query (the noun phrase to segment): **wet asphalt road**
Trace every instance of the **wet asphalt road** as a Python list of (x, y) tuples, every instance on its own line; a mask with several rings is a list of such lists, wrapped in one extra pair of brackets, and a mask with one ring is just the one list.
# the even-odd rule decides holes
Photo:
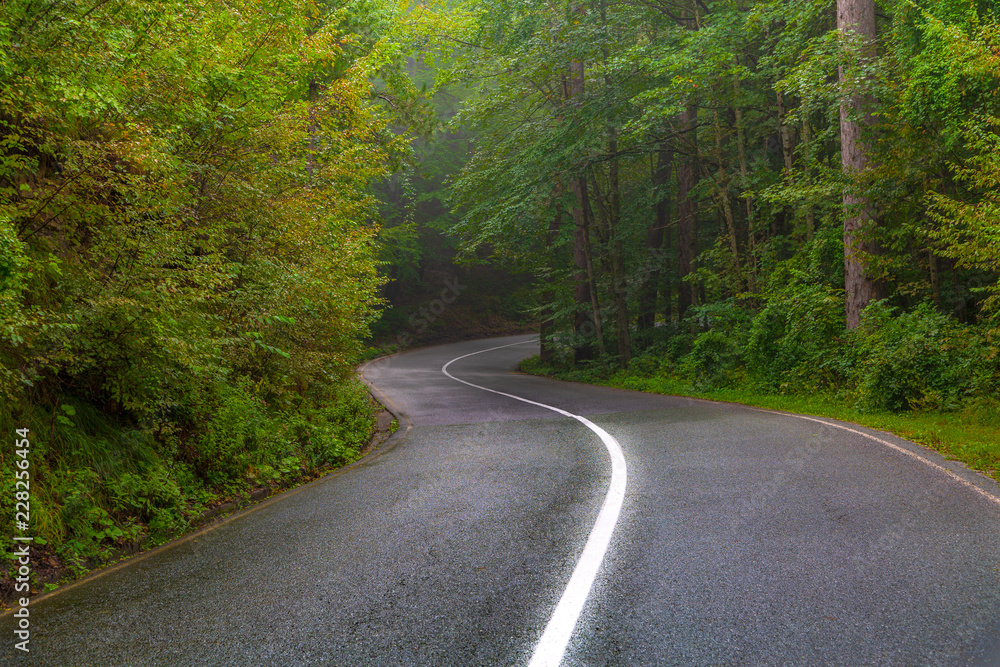
[[(611, 545), (563, 660), (566, 665), (1000, 665), (1000, 507), (938, 470), (860, 435), (798, 418), (729, 405), (551, 381), (515, 373), (517, 360), (538, 351), (527, 336), (428, 348), (376, 361), (363, 374), (401, 419), (404, 427), (377, 453), (342, 472), (276, 498), (217, 527), (31, 603), (31, 654), (13, 651), (12, 616), (4, 615), (0, 665), (518, 665), (527, 662), (562, 592), (602, 503), (610, 475), (608, 456), (597, 437), (574, 419), (454, 382), (439, 372), (444, 363), (463, 354), (514, 341), (526, 343), (463, 359), (448, 368), (457, 377), (586, 416), (620, 441), (630, 471), (625, 502)], [(996, 483), (895, 437), (876, 434), (955, 472), (968, 482), (1000, 499)]]

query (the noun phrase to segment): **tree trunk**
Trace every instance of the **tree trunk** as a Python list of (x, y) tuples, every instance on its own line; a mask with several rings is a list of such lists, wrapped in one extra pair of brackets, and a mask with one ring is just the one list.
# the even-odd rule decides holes
[[(842, 196), (845, 212), (844, 233), (846, 320), (848, 328), (858, 327), (863, 309), (878, 296), (876, 284), (868, 273), (864, 254), (876, 254), (875, 244), (870, 240), (862, 240), (862, 232), (868, 232), (874, 223), (874, 208), (871, 201), (857, 195), (849, 185)], [(866, 110), (868, 100), (858, 91), (852, 91), (849, 98), (841, 102), (840, 117), (842, 167), (847, 177), (855, 177), (868, 168), (868, 160), (862, 140), (862, 126), (872, 124), (871, 114)], [(874, 55), (876, 34), (875, 19), (875, 8), (873, 0), (837, 0), (837, 28), (846, 36), (855, 35), (862, 41), (860, 57)], [(840, 67), (841, 84), (847, 84), (844, 68)]]
[(784, 169), (784, 175), (787, 179), (792, 172), (793, 164), (792, 146), (791, 131), (786, 121), (787, 113), (784, 103), (783, 96), (780, 91), (776, 91), (779, 132), (782, 150)]
[[(577, 201), (573, 209), (574, 225), (574, 262), (577, 268), (575, 276), (574, 295), (576, 306), (576, 313), (574, 319), (574, 332), (584, 340), (592, 336), (596, 337), (599, 354), (605, 354), (599, 306), (593, 270), (590, 248), (590, 223), (592, 219), (586, 177), (573, 178), (573, 190)], [(593, 357), (593, 345), (589, 342), (582, 342), (575, 347), (574, 358), (577, 362)]]
[[(575, 222), (573, 238), (573, 258), (577, 270), (574, 276), (574, 299), (576, 307), (573, 323), (576, 336), (581, 340), (595, 333), (595, 329), (599, 329), (599, 319), (596, 323), (587, 316), (587, 311), (592, 308), (591, 271), (589, 259), (589, 238), (587, 217), (584, 210), (587, 196), (585, 183), (581, 184), (581, 178), (572, 178), (572, 186), (576, 201), (572, 209), (572, 216)], [(569, 68), (570, 74), (567, 93), (569, 98), (582, 95), (584, 91), (584, 64), (579, 61), (572, 61)], [(593, 351), (591, 345), (580, 342), (574, 346), (574, 361), (578, 362), (592, 357)]]
[(953, 292), (955, 301), (954, 308), (954, 315), (960, 322), (967, 323), (966, 301), (960, 283), (957, 263), (955, 259), (951, 259), (950, 263), (952, 279)]
[(714, 125), (716, 145), (717, 172), (716, 187), (722, 208), (722, 213), (729, 237), (734, 266), (738, 277), (740, 290), (742, 288), (741, 263), (738, 232), (729, 196), (729, 179), (724, 164), (723, 146), (724, 142), (723, 132), (719, 117), (719, 112), (715, 111)]
[[(575, 335), (582, 340), (592, 334), (593, 324), (587, 314), (591, 304), (591, 292), (588, 278), (587, 243), (587, 228), (584, 221), (581, 207), (577, 204), (573, 209), (573, 215), (575, 223), (573, 235), (573, 255), (574, 263), (577, 269), (574, 275), (574, 298), (576, 305), (576, 310), (573, 322)], [(574, 361), (578, 362), (592, 357), (591, 347), (581, 341), (574, 345)], [(578, 193), (580, 187), (574, 187), (574, 191)]]
[(682, 319), (693, 302), (692, 284), (684, 279), (693, 272), (697, 250), (696, 239), (696, 223), (697, 207), (692, 192), (698, 181), (697, 138), (697, 106), (689, 106), (680, 116), (680, 122), (686, 154), (677, 167), (678, 187), (678, 303), (677, 307), (678, 319)]
[[(556, 298), (551, 290), (546, 290), (544, 298), (548, 304), (542, 310), (539, 336), (540, 340), (540, 359), (543, 364), (549, 364), (553, 361), (554, 353), (550, 337), (555, 325), (553, 310), (551, 305)], [(562, 222), (563, 211), (559, 200), (562, 189), (558, 183), (555, 187), (555, 211), (547, 232), (547, 238), (550, 248), (554, 248)]]
[(937, 259), (932, 249), (928, 251), (930, 278), (930, 282), (933, 299), (936, 308), (941, 309), (941, 297), (939, 273)]
[[(658, 286), (661, 278), (661, 266), (663, 262), (663, 247), (665, 238), (669, 241), (666, 231), (669, 220), (668, 199), (665, 190), (671, 169), (672, 153), (664, 143), (657, 152), (657, 164), (651, 179), (654, 191), (654, 219), (647, 229), (646, 236), (647, 252), (642, 277), (638, 322), (639, 330), (648, 330), (655, 325)], [(666, 297), (668, 313), (670, 308), (670, 296), (667, 290)]]
[[(577, 306), (574, 321), (574, 332), (583, 339), (596, 335), (598, 346), (603, 354), (603, 339), (596, 291), (591, 287), (594, 281), (589, 244), (589, 216), (585, 211), (587, 194), (585, 178), (574, 179), (574, 193), (577, 198), (577, 203), (573, 210), (574, 224), (574, 262), (577, 268), (574, 280), (574, 298)], [(574, 357), (576, 362), (592, 358), (593, 352), (591, 342), (576, 345)]]
[(627, 306), (627, 288), (624, 264), (623, 250), (619, 226), (621, 210), (617, 138), (614, 126), (608, 126), (608, 146), (611, 157), (609, 163), (609, 181), (610, 207), (608, 219), (612, 272), (612, 281), (616, 320), (616, 334), (619, 359), (622, 367), (627, 367), (631, 359), (630, 323)]
[(602, 319), (600, 310), (599, 297), (593, 265), (592, 252), (592, 245), (590, 239), (590, 232), (593, 227), (594, 218), (590, 201), (587, 177), (582, 175), (578, 180), (582, 212), (584, 223), (584, 256), (590, 295), (591, 316), (599, 354), (606, 355), (602, 326)]
[[(673, 310), (674, 280), (675, 272), (671, 271), (669, 266), (662, 272), (663, 276), (662, 288), (664, 297), (664, 322), (670, 324), (673, 320)], [(663, 242), (663, 255), (664, 263), (671, 255), (671, 251), (673, 246), (672, 237), (673, 235), (671, 226), (669, 223), (669, 202), (663, 201), (664, 213)], [(666, 177), (669, 178), (669, 171)]]
[(741, 194), (745, 204), (745, 220), (746, 244), (748, 259), (746, 266), (748, 287), (751, 292), (756, 292), (756, 260), (752, 196), (748, 195), (749, 185), (744, 116), (740, 98), (739, 76), (733, 76), (734, 94), (734, 113), (737, 136), (737, 150), (739, 165)]

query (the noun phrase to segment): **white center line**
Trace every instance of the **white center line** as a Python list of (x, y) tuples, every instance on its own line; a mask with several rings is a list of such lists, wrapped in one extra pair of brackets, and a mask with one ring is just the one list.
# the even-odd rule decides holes
[(607, 550), (623, 504), (627, 480), (626, 462), (619, 443), (603, 429), (583, 417), (549, 405), (471, 383), (454, 376), (446, 370), (451, 364), (467, 357), (495, 350), (533, 342), (523, 342), (498, 346), (456, 357), (442, 366), (441, 371), (448, 377), (465, 385), (544, 408), (577, 420), (597, 434), (604, 444), (611, 460), (612, 474), (607, 494), (594, 526), (566, 587), (534, 651), (529, 667), (555, 667), (559, 665)]

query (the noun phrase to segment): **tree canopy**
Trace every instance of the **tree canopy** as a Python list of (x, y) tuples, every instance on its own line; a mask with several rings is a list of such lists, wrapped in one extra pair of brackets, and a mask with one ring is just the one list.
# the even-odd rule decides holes
[[(721, 303), (753, 313), (796, 282), (842, 295), (848, 328), (858, 327), (864, 307), (877, 300), (909, 310), (925, 300), (967, 324), (988, 323), (996, 318), (995, 161), (998, 77), (996, 9), (989, 3), (862, 1), (741, 2), (700, 0), (669, 2), (469, 2), (459, 4), (464, 20), (439, 47), (454, 55), (441, 81), (461, 80), (476, 89), (459, 116), (477, 131), (476, 151), (453, 186), (453, 203), (464, 217), (455, 228), (469, 250), (488, 246), (500, 259), (535, 270), (549, 289), (544, 299), (562, 328), (602, 332), (610, 340), (577, 341), (576, 348), (614, 343), (621, 364), (632, 356), (630, 338), (652, 329), (655, 322), (706, 327)], [(858, 16), (870, 16), (871, 26), (861, 29)]]
[[(399, 71), (402, 57), (397, 7), (377, 1), (346, 4), (273, 0), (188, 2), (115, 0), (90, 2), (6, 2), (0, 10), (0, 134), (0, 386), (3, 432), (29, 427), (34, 435), (34, 510), (40, 537), (59, 543), (68, 559), (97, 558), (109, 544), (145, 533), (161, 540), (195, 516), (216, 493), (229, 494), (353, 457), (369, 432), (372, 409), (352, 375), (369, 328), (380, 309), (377, 204), (371, 186), (386, 175), (407, 151), (407, 136), (390, 131), (390, 123), (412, 115), (417, 93)], [(4, 471), (14, 470), (11, 454), (1, 453)], [(10, 484), (0, 497), (14, 505)]]

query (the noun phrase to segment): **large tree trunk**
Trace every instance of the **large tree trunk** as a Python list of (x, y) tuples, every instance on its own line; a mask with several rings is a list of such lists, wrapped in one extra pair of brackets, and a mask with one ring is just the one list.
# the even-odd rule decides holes
[[(540, 359), (542, 363), (549, 364), (553, 361), (554, 352), (551, 340), (551, 334), (555, 326), (552, 304), (555, 299), (555, 295), (551, 290), (547, 290), (544, 297), (547, 304), (542, 310), (539, 336), (540, 340)], [(555, 212), (547, 230), (547, 238), (550, 248), (554, 247), (557, 239), (559, 230), (562, 224), (563, 209), (560, 202), (561, 186), (556, 184), (554, 191)]]
[[(608, 214), (605, 218), (609, 245), (612, 285), (612, 293), (616, 319), (616, 336), (620, 364), (626, 368), (631, 360), (631, 345), (627, 304), (627, 289), (624, 265), (624, 256), (619, 226), (621, 207), (620, 199), (619, 164), (616, 127), (607, 124), (609, 163), (609, 191)], [(601, 0), (600, 7), (601, 26), (607, 27), (606, 8), (606, 0)], [(604, 83), (610, 88), (615, 88), (611, 76), (606, 74)], [(605, 64), (609, 56), (609, 50), (605, 44), (602, 48)]]
[(603, 333), (598, 291), (593, 263), (592, 245), (589, 231), (594, 227), (594, 218), (589, 195), (588, 181), (586, 176), (582, 176), (578, 178), (579, 190), (579, 195), (584, 224), (584, 239), (583, 250), (589, 290), (591, 309), (591, 321), (593, 325), (593, 334), (596, 338), (598, 350), (601, 356), (606, 355)]
[(619, 227), (621, 209), (617, 139), (616, 132), (613, 126), (608, 126), (608, 147), (611, 156), (609, 166), (610, 214), (608, 218), (611, 258), (613, 291), (616, 319), (616, 335), (620, 364), (626, 368), (631, 360), (630, 322), (627, 308), (627, 289), (624, 265), (624, 255)]
[[(669, 200), (665, 191), (671, 169), (672, 153), (664, 143), (658, 151), (656, 166), (652, 176), (652, 182), (654, 193), (654, 219), (647, 228), (646, 236), (647, 250), (640, 291), (640, 301), (638, 319), (639, 330), (647, 330), (654, 327), (657, 301), (657, 294), (663, 260), (663, 247), (665, 237), (669, 242), (669, 237), (666, 232), (669, 221)], [(670, 293), (666, 291), (666, 307), (669, 314), (670, 307)]]
[[(872, 202), (858, 195), (848, 185), (842, 200), (845, 210), (844, 233), (846, 319), (848, 328), (856, 328), (860, 322), (861, 313), (870, 301), (878, 297), (876, 283), (868, 273), (864, 254), (877, 254), (877, 248), (872, 240), (861, 240), (862, 232), (869, 233), (874, 221), (874, 208)], [(842, 166), (848, 177), (853, 177), (868, 168), (868, 160), (862, 140), (862, 128), (873, 121), (865, 97), (860, 91), (852, 91), (850, 97), (842, 103), (840, 113)], [(875, 6), (873, 0), (837, 0), (837, 28), (846, 36), (856, 35), (862, 41), (860, 57), (874, 55), (876, 33), (875, 18)], [(846, 82), (845, 72), (841, 67), (840, 76), (842, 84)]]
[[(674, 282), (675, 272), (671, 271), (669, 266), (662, 272), (663, 278), (662, 287), (664, 298), (664, 322), (670, 324), (673, 320), (673, 308)], [(663, 202), (665, 221), (663, 232), (663, 257), (665, 264), (671, 256), (671, 251), (673, 246), (672, 239), (672, 227), (669, 223), (669, 202)]]
[[(574, 300), (576, 304), (576, 310), (573, 322), (575, 335), (582, 340), (574, 346), (574, 361), (578, 362), (592, 357), (592, 350), (590, 345), (583, 343), (583, 339), (594, 333), (592, 329), (593, 324), (587, 314), (591, 306), (591, 293), (588, 273), (587, 242), (588, 232), (581, 207), (578, 203), (573, 209), (572, 213), (575, 223), (573, 235), (573, 257), (576, 270), (574, 277)], [(579, 193), (578, 185), (573, 192)]]
[(697, 207), (692, 192), (698, 181), (697, 130), (697, 106), (690, 106), (680, 114), (682, 138), (685, 154), (684, 159), (679, 162), (677, 170), (678, 180), (678, 302), (677, 312), (679, 320), (683, 318), (687, 310), (693, 304), (693, 292), (691, 283), (684, 279), (694, 270), (694, 264), (697, 252), (696, 237), (696, 223)]
[(723, 132), (717, 109), (714, 113), (714, 124), (716, 147), (717, 170), (716, 187), (722, 208), (723, 217), (729, 237), (731, 251), (733, 256), (734, 267), (742, 291), (742, 276), (741, 261), (739, 249), (739, 236), (729, 194), (729, 178), (725, 166), (723, 146), (724, 142)]
[(741, 195), (744, 201), (745, 209), (745, 222), (747, 257), (746, 267), (749, 292), (757, 292), (756, 277), (756, 264), (755, 241), (752, 197), (748, 194), (749, 190), (748, 165), (746, 151), (746, 142), (744, 114), (741, 104), (740, 93), (739, 76), (733, 76), (734, 94), (734, 113), (737, 136), (737, 150), (739, 166)]
[(581, 341), (574, 349), (574, 360), (578, 362), (593, 357), (593, 345), (585, 339), (595, 337), (600, 355), (605, 353), (599, 306), (590, 249), (590, 230), (592, 218), (586, 177), (581, 176), (573, 180), (573, 190), (577, 201), (573, 209), (574, 225), (574, 262), (577, 268), (575, 276), (574, 295), (576, 306), (576, 313), (574, 319), (574, 331)]
[[(589, 260), (589, 233), (587, 216), (585, 210), (587, 203), (586, 182), (581, 178), (573, 178), (572, 183), (574, 195), (576, 200), (571, 212), (575, 223), (573, 238), (573, 258), (577, 270), (574, 276), (574, 300), (576, 304), (576, 312), (574, 318), (574, 332), (580, 341), (598, 332), (599, 340), (599, 318), (595, 321), (588, 317), (587, 311), (592, 309), (594, 296), (591, 289), (592, 272)], [(584, 94), (584, 66), (582, 62), (574, 61), (570, 63), (570, 75), (567, 94), (569, 98)], [(592, 357), (593, 349), (589, 344), (581, 342), (574, 346), (574, 361), (578, 362)]]

